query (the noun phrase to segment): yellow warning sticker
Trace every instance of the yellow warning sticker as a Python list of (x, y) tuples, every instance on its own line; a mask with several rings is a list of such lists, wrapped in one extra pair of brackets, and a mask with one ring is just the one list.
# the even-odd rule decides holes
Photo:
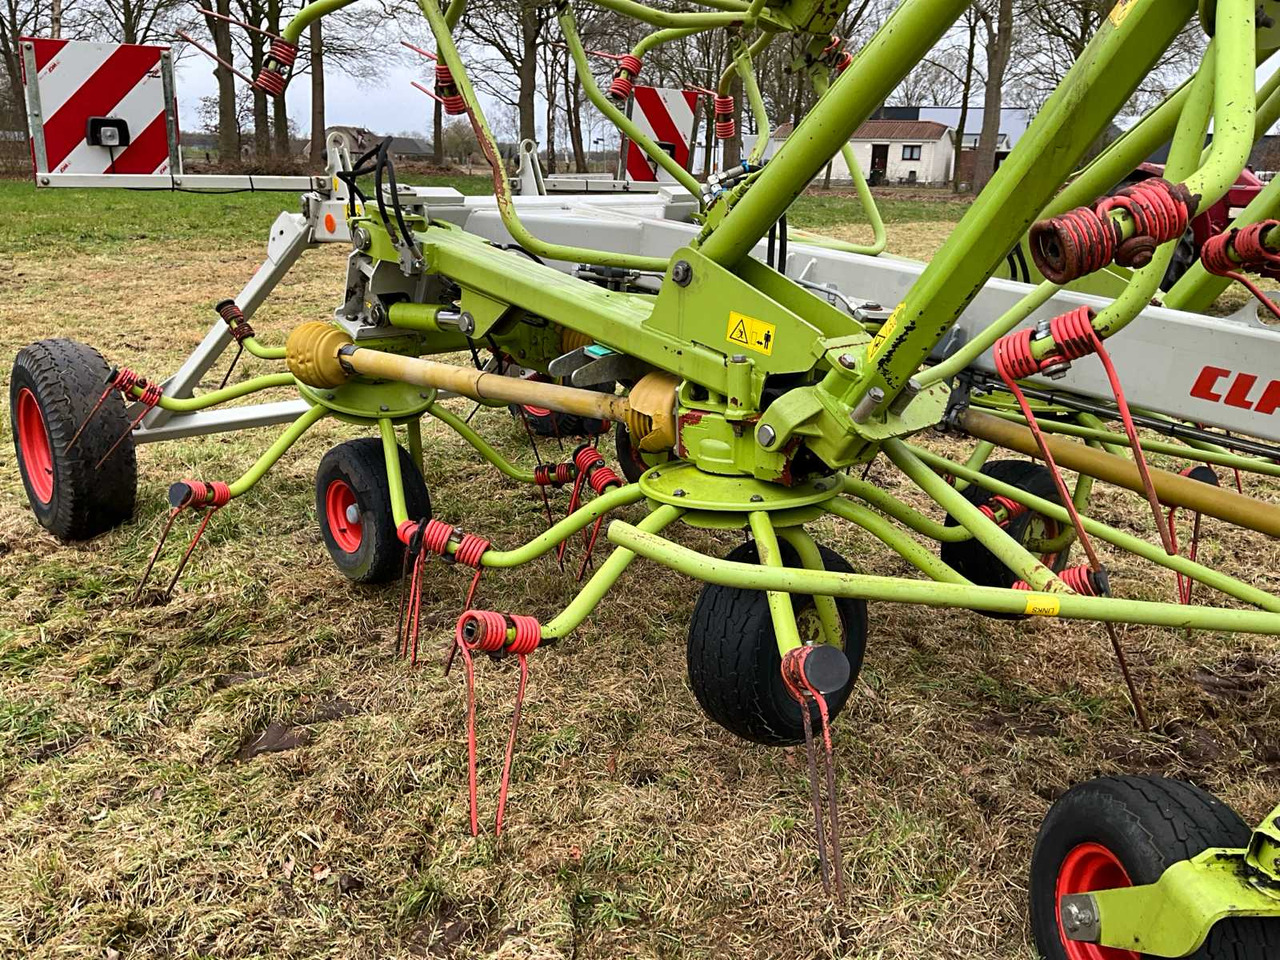
[(726, 337), (728, 341), (765, 355), (772, 355), (776, 336), (776, 325), (731, 311), (729, 315)]
[(1060, 609), (1060, 599), (1055, 596), (1040, 594), (1033, 594), (1027, 597), (1024, 613), (1029, 616), (1058, 616)]
[(1109, 15), (1109, 19), (1114, 27), (1119, 27), (1127, 17), (1133, 7), (1137, 4), (1138, 0), (1117, 0), (1116, 5), (1112, 9)]
[(900, 303), (882, 325), (868, 346), (867, 353), (868, 359), (891, 337), (897, 326), (902, 307)]

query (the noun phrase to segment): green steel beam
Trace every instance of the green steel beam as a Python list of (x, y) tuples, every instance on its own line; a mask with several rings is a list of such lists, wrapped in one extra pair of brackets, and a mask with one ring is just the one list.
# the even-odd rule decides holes
[(249, 491), (309, 428), (329, 413), (328, 409), (320, 405), (314, 405), (294, 421), (242, 476), (229, 485), (232, 497), (238, 497)]
[[(1170, 556), (1160, 547), (1083, 515), (1081, 520), (1087, 533), (1122, 549), (1240, 600), (1265, 610), (1280, 613), (1280, 599), (1271, 594), (1181, 556)], [(936, 471), (962, 478), (1031, 508), (1037, 512), (1062, 524), (1071, 524), (1070, 516), (1065, 508), (1049, 500), (1035, 496), (1023, 490), (919, 447), (912, 447), (912, 452)]]
[(837, 572), (775, 567), (712, 558), (617, 519), (606, 528), (609, 541), (673, 570), (705, 582), (756, 590), (856, 598), (872, 601), (903, 602), (937, 608), (957, 608), (1006, 614), (1050, 616), (1081, 620), (1134, 624), (1224, 632), (1237, 631), (1280, 636), (1280, 614), (1255, 611), (1084, 596), (1072, 593), (1048, 593)]

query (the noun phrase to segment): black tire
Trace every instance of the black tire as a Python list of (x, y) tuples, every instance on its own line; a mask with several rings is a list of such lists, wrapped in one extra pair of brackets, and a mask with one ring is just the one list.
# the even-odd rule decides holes
[[(342, 443), (327, 452), (317, 470), (315, 492), (317, 516), (326, 547), (338, 568), (348, 579), (361, 584), (378, 584), (396, 580), (402, 572), (403, 545), (398, 536), (390, 499), (382, 441), (370, 436)], [(418, 468), (403, 448), (398, 448), (406, 504), (411, 520), (430, 519), (431, 505), (427, 489)], [(336, 520), (353, 503), (359, 515), (359, 524)]]
[[(1015, 575), (983, 545), (976, 538), (958, 542), (943, 542), (940, 549), (941, 559), (976, 585), (1009, 588), (1017, 581)], [(983, 474), (1060, 505), (1061, 499), (1049, 469), (1038, 463), (1020, 460), (989, 461), (980, 469)], [(1056, 523), (1034, 512), (1027, 512), (1004, 524), (1004, 528), (1018, 543), (1025, 543), (1032, 531), (1033, 520), (1058, 527)], [(962, 492), (964, 498), (978, 507), (992, 500), (995, 494), (976, 484), (970, 484)], [(1066, 567), (1070, 552), (1069, 548), (1043, 560), (1055, 573)], [(1026, 619), (1022, 614), (983, 613), (995, 619)], [(944, 520), (946, 526), (956, 526), (957, 522), (949, 513)]]
[[(530, 428), (536, 436), (569, 439), (579, 439), (597, 436), (608, 430), (608, 422), (600, 419), (564, 413), (530, 405), (510, 404), (508, 408), (514, 418), (521, 419), (522, 413)], [(528, 379), (539, 382), (564, 382), (539, 374), (532, 374)]]
[[(710, 584), (704, 586), (693, 612), (687, 643), (687, 661), (690, 684), (697, 700), (708, 717), (733, 734), (752, 742), (767, 745), (790, 745), (803, 742), (803, 719), (799, 703), (788, 693), (781, 676), (781, 662), (765, 592)], [(836, 602), (844, 630), (844, 652), (850, 667), (848, 684), (827, 698), (830, 716), (834, 718), (843, 707), (859, 674), (865, 650), (867, 627), (867, 607), (863, 600), (837, 598)], [(758, 563), (757, 545), (750, 540), (734, 549), (726, 558), (732, 562)], [(853, 572), (849, 564), (832, 550), (819, 547), (826, 570)], [(798, 617), (813, 608), (812, 597), (793, 594), (793, 603)], [(793, 547), (781, 541), (784, 563), (792, 568), (801, 566)], [(816, 706), (811, 708), (814, 725), (819, 722)]]
[(655, 454), (644, 454), (632, 444), (630, 434), (625, 424), (619, 420), (615, 426), (615, 451), (619, 466), (628, 483), (637, 483), (642, 475), (653, 466), (669, 461), (672, 457), (668, 451)]
[(1179, 240), (1161, 283), (1160, 289), (1166, 292), (1170, 291), (1183, 276), (1199, 261), (1201, 251), (1195, 240), (1194, 225), (1188, 225), (1184, 234)]
[[(1082, 856), (1098, 857), (1095, 845), (1115, 859), (1133, 885), (1153, 884), (1171, 864), (1196, 856), (1209, 847), (1242, 848), (1249, 842), (1251, 831), (1234, 811), (1203, 790), (1183, 782), (1156, 777), (1101, 777), (1073, 787), (1054, 804), (1040, 827), (1032, 859), (1029, 890), (1032, 930), (1038, 948), (1044, 960), (1077, 960), (1090, 954), (1083, 947), (1069, 948), (1059, 928), (1057, 901), (1060, 874), (1064, 883), (1063, 893), (1089, 892), (1070, 882)], [(1196, 960), (1266, 960), (1280, 955), (1280, 920), (1244, 918), (1218, 922), (1200, 950), (1191, 955)]]
[[(46, 339), (21, 349), (14, 361), (10, 386), (10, 414), (18, 463), (30, 505), (40, 523), (62, 542), (88, 540), (132, 518), (136, 503), (137, 470), (133, 439), (127, 435), (130, 422), (122, 396), (114, 390), (87, 424), (72, 449), (68, 446), (104, 391), (111, 368), (95, 348), (67, 339)], [(120, 437), (124, 437), (100, 468), (94, 467)]]

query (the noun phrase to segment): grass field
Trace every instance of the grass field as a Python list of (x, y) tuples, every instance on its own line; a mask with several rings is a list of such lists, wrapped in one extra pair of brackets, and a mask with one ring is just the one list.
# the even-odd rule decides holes
[[(683, 644), (697, 585), (637, 564), (573, 638), (531, 659), (532, 675), (504, 838), (468, 836), (462, 677), (442, 678), (437, 661), (460, 608), (465, 574), (436, 564), (423, 602), (428, 661), (415, 672), (393, 657), (398, 592), (349, 586), (330, 565), (313, 513), (313, 472), (324, 450), (359, 431), (329, 422), (314, 429), (256, 491), (219, 513), (170, 603), (135, 607), (128, 600), (165, 516), (165, 486), (179, 478), (232, 479), (255, 458), (277, 429), (140, 447), (140, 506), (135, 522), (82, 546), (62, 547), (39, 529), (25, 503), (5, 414), (0, 439), (0, 957), (663, 957), (815, 957), (1028, 960), (1024, 881), (1036, 824), (1067, 785), (1103, 772), (1145, 772), (1187, 777), (1217, 792), (1252, 822), (1270, 809), (1280, 791), (1280, 645), (1264, 638), (1132, 628), (1122, 633), (1157, 729), (1137, 733), (1102, 630), (1050, 621), (1008, 623), (961, 612), (874, 605), (864, 677), (836, 726), (850, 903), (837, 910), (824, 898), (816, 870), (802, 751), (761, 749), (737, 742), (700, 714), (686, 683)], [(0, 184), (0, 246), (4, 366), (27, 341), (61, 334), (94, 344), (112, 361), (160, 376), (175, 368), (209, 327), (212, 303), (237, 291), (260, 262), (266, 229), (286, 197), (39, 193), (27, 184)], [(448, 429), (428, 423), (426, 471), (437, 515), (512, 547), (542, 530), (538, 495), (500, 480)], [(330, 313), (342, 292), (343, 250), (310, 252), (254, 320), (265, 340)], [(550, 560), (485, 578), (479, 605), (550, 618), (574, 593)], [(509, 663), (479, 668), (482, 816), (490, 823), (515, 674)], [(1207, 521), (1201, 560), (1272, 590), (1280, 589), (1280, 543)], [(964, 207), (947, 199), (893, 201), (883, 203), (894, 247), (927, 256)], [(816, 533), (865, 573), (909, 575), (901, 559), (861, 532), (822, 520)], [(808, 196), (796, 208), (793, 223), (863, 237), (847, 197)], [(1107, 556), (1120, 595), (1169, 599), (1172, 580), (1126, 556)], [(1155, 539), (1144, 504), (1102, 487), (1096, 513)], [(506, 454), (528, 459), (522, 431), (502, 410), (482, 412), (474, 422)], [(679, 530), (683, 543), (720, 554), (736, 544), (734, 535)], [(906, 496), (906, 484), (881, 462), (872, 476)], [(1250, 491), (1277, 501), (1280, 489), (1250, 479)]]

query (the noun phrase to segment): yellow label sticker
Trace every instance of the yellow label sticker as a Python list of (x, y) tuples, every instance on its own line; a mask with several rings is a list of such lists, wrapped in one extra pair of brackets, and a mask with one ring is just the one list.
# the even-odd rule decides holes
[(867, 355), (869, 359), (892, 335), (897, 326), (902, 307), (900, 303), (882, 325), (868, 346)]
[(1058, 616), (1060, 609), (1060, 599), (1055, 596), (1040, 594), (1033, 594), (1027, 597), (1024, 613), (1029, 616)]
[(1114, 27), (1119, 27), (1127, 17), (1133, 7), (1137, 4), (1138, 0), (1117, 0), (1116, 5), (1112, 9), (1109, 15), (1109, 19)]
[(728, 320), (726, 337), (728, 341), (765, 355), (772, 355), (776, 336), (776, 325), (731, 311)]

